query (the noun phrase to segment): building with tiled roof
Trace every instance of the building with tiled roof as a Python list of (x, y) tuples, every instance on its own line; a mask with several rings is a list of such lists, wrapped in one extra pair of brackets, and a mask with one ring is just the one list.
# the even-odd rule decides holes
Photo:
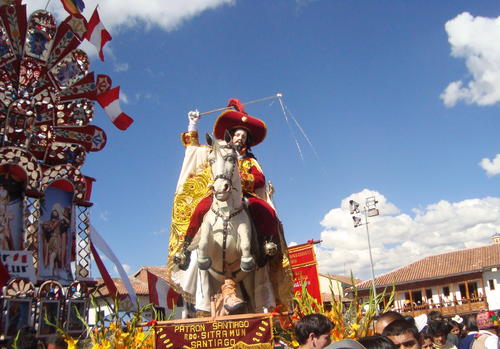
[[(456, 313), (461, 314), (477, 312), (482, 309), (500, 309), (500, 243), (500, 239), (492, 238), (496, 242), (490, 245), (445, 253), (426, 257), (387, 273), (375, 277), (375, 284), (378, 293), (395, 285), (395, 309), (402, 311), (410, 311), (414, 314), (435, 310), (448, 314)], [(367, 297), (372, 286), (372, 280), (357, 283), (359, 295)]]
[(352, 280), (350, 276), (328, 274), (326, 273), (319, 273), (318, 275), (319, 277), (320, 289), (322, 300), (327, 303), (332, 302), (333, 298), (347, 302), (350, 300), (348, 294), (347, 290), (353, 286), (353, 280), (355, 284), (362, 282), (362, 280), (356, 279)]
[[(135, 291), (137, 296), (148, 296), (149, 294), (148, 286), (147, 281), (145, 282), (132, 277), (129, 278), (129, 279)], [(99, 297), (109, 297), (109, 292), (102, 278), (96, 278), (97, 285), (96, 294)], [(121, 278), (112, 278), (113, 281), (118, 291), (122, 295), (127, 295), (128, 292)]]
[[(129, 279), (136, 294), (139, 306), (144, 306), (150, 303), (149, 291), (147, 273), (148, 271), (161, 279), (166, 279), (166, 267), (158, 266), (142, 266), (133, 276), (129, 276)], [(105, 317), (113, 312), (110, 305), (113, 305), (113, 301), (105, 284), (103, 278), (96, 278), (97, 286), (94, 295), (97, 308), (91, 308), (89, 312), (89, 318), (91, 325), (94, 320), (97, 312), (101, 317)], [(121, 296), (129, 294), (121, 278), (112, 278), (117, 289)], [(128, 310), (130, 306), (128, 299), (120, 304), (121, 310)], [(175, 310), (178, 314), (173, 316), (177, 318), (180, 317), (181, 308)]]

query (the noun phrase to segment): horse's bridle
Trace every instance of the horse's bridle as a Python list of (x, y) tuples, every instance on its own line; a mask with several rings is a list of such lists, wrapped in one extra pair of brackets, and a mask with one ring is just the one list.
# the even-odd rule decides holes
[(212, 206), (211, 211), (216, 215), (217, 218), (221, 218), (223, 222), (223, 231), (222, 256), (222, 262), (223, 260), (222, 267), (222, 274), (226, 273), (225, 272), (225, 260), (227, 244), (228, 226), (231, 219), (239, 214), (243, 211), (244, 207), (242, 204), (240, 207), (231, 213), (227, 216), (223, 215), (219, 210), (215, 210)]
[[(223, 223), (223, 229), (222, 258), (223, 262), (222, 267), (223, 269), (221, 274), (225, 274), (225, 262), (227, 243), (228, 227), (231, 219), (239, 214), (244, 210), (244, 206), (242, 205), (226, 216), (219, 210), (215, 210), (212, 206), (211, 208), (212, 212), (216, 215), (216, 222), (218, 218), (222, 219)], [(221, 154), (225, 162), (230, 158), (234, 159), (232, 162), (234, 165), (229, 173), (224, 173), (216, 175), (213, 180), (222, 179), (229, 181), (232, 186), (232, 181), (234, 172), (237, 167), (238, 158), (233, 153), (223, 155)], [(234, 151), (234, 147), (229, 144), (220, 147), (221, 148), (230, 149)], [(219, 147), (214, 150), (220, 153)], [(220, 272), (212, 268), (215, 272), (220, 273)]]
[[(234, 165), (232, 169), (229, 173), (224, 173), (216, 175), (213, 180), (215, 181), (218, 179), (224, 179), (232, 183), (232, 179), (234, 172), (234, 171), (237, 166), (237, 157), (232, 154), (226, 154), (228, 155), (223, 155), (223, 160), (226, 162), (228, 158), (232, 158), (234, 159), (233, 163)], [(220, 147), (223, 148), (230, 149), (234, 150), (234, 149), (231, 145), (227, 144), (227, 145)], [(217, 150), (218, 152), (218, 147)]]

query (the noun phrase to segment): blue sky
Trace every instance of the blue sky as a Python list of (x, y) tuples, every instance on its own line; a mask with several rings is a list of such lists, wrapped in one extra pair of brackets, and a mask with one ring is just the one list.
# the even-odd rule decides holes
[[(114, 37), (105, 52), (106, 61), (101, 63), (90, 46), (92, 70), (112, 76), (114, 85), (121, 85), (123, 110), (136, 120), (127, 132), (117, 131), (98, 106), (94, 122), (109, 134), (105, 150), (88, 156), (84, 174), (97, 178), (93, 191), (92, 222), (132, 273), (143, 265), (165, 265), (167, 257), (171, 204), (183, 157), (179, 134), (187, 129), (187, 112), (196, 108), (202, 111), (224, 106), (230, 97), (246, 101), (283, 92), (285, 103), (311, 140), (318, 157), (292, 122), (291, 132), (277, 103), (264, 102), (248, 106), (247, 113), (264, 119), (268, 126), (268, 138), (254, 150), (268, 178), (276, 186), (275, 202), (289, 242), (302, 243), (311, 238), (324, 240), (317, 250), (322, 272), (343, 273), (352, 269), (357, 278), (370, 277), (365, 227), (354, 229), (346, 204), (351, 197), (363, 202), (366, 196), (376, 195), (382, 215), (369, 221), (376, 273), (385, 272), (426, 255), (489, 243), (491, 235), (500, 230), (500, 164), (493, 160), (500, 151), (499, 127), (500, 61), (500, 4), (496, 1), (400, 1), (296, 0), (251, 1), (233, 0), (133, 1), (107, 0), (99, 3), (101, 19)], [(200, 133), (211, 132), (215, 114), (200, 120)], [(48, 8), (61, 16), (62, 6), (54, 0)], [(45, 1), (27, 1), (31, 9), (45, 7)], [(97, 1), (88, 1), (85, 15), (89, 17)], [(295, 138), (302, 147), (303, 160), (295, 145)]]

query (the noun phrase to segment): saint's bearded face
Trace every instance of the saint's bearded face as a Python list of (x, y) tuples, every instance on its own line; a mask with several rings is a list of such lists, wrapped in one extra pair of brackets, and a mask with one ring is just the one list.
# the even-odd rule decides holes
[(58, 210), (53, 210), (51, 213), (51, 219), (59, 219), (59, 215), (57, 211)]
[(247, 137), (247, 131), (243, 129), (237, 129), (234, 134), (232, 138), (232, 143), (236, 146), (238, 151), (243, 147), (246, 145)]

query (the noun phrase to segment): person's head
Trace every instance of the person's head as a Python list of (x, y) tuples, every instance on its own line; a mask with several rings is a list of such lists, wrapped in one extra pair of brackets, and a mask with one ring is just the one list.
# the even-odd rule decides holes
[(440, 321), (444, 320), (444, 316), (438, 311), (432, 311), (428, 313), (428, 317), (429, 321), (436, 321), (434, 320)]
[(382, 333), (386, 326), (390, 324), (392, 322), (399, 319), (402, 319), (403, 317), (400, 313), (393, 311), (389, 311), (380, 315), (378, 319), (375, 324), (375, 333), (378, 334), (382, 334)]
[(295, 332), (298, 343), (302, 346), (307, 345), (320, 349), (325, 347), (331, 343), (330, 333), (333, 328), (333, 323), (328, 318), (321, 314), (311, 314), (303, 317), (295, 326)]
[(449, 327), (446, 322), (442, 321), (430, 321), (427, 328), (428, 333), (432, 338), (433, 343), (437, 345), (438, 346), (444, 346), (446, 343), (447, 338), (449, 331)]
[[(226, 140), (226, 132), (229, 132), (234, 144), (237, 139), (233, 138), (237, 136), (238, 131), (245, 133), (246, 139), (243, 145), (248, 149), (262, 142), (265, 138), (267, 131), (266, 124), (262, 120), (245, 113), (240, 103), (234, 110), (230, 109), (223, 112), (215, 121), (213, 134), (218, 140)], [(230, 102), (230, 106), (236, 107), (231, 101)]]
[(470, 315), (466, 317), (465, 316), (464, 324), (466, 333), (467, 332), (474, 331), (478, 331), (477, 322), (476, 323), (476, 318), (474, 315)]
[(380, 335), (376, 335), (367, 337), (365, 337), (358, 340), (366, 349), (396, 349), (395, 344), (388, 338), (384, 336)]
[(433, 349), (433, 345), (432, 336), (429, 334), (428, 327), (427, 325), (420, 333), (419, 338), (420, 345), (421, 349)]
[(59, 214), (57, 210), (55, 209), (54, 208), (51, 212), (51, 219), (59, 219)]
[(236, 147), (239, 152), (242, 148), (250, 148), (251, 142), (252, 144), (251, 136), (248, 132), (248, 131), (242, 128), (235, 128), (231, 130), (230, 131), (231, 137), (231, 141)]
[(54, 334), (50, 336), (47, 341), (47, 349), (66, 349), (69, 347), (63, 337), (59, 334)]
[(368, 349), (358, 341), (351, 339), (347, 338), (349, 339), (345, 339), (338, 341), (334, 342), (324, 349)]
[(496, 333), (497, 325), (498, 324), (494, 321), (498, 321), (496, 316), (494, 312), (490, 311), (481, 311), (481, 312), (477, 314), (476, 318), (477, 328), (480, 330), (486, 330), (491, 332)]
[(420, 349), (420, 345), (419, 341), (418, 330), (415, 325), (411, 324), (407, 320), (403, 319), (395, 320), (385, 327), (383, 331), (382, 335), (388, 337), (395, 345), (397, 349)]
[(460, 336), (463, 326), (464, 325), (460, 324), (454, 320), (451, 319), (447, 321), (450, 329), (450, 333)]

